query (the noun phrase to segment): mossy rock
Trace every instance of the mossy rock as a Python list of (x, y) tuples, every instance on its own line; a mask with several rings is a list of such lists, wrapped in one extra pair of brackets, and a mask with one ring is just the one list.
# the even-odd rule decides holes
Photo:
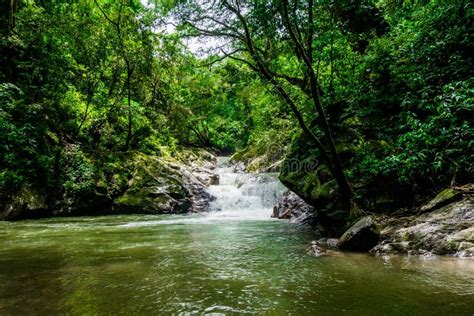
[(0, 202), (0, 219), (9, 220), (14, 220), (26, 218), (37, 218), (47, 216), (51, 213), (46, 202), (46, 195), (39, 190), (29, 187), (25, 187), (14, 195), (1, 201)]
[(179, 154), (176, 155), (175, 160), (180, 163), (192, 166), (198, 166), (202, 167), (206, 166), (209, 167), (217, 162), (216, 157), (212, 153), (205, 149), (201, 148), (180, 148)]
[(311, 198), (314, 202), (316, 204), (323, 205), (329, 202), (330, 202), (330, 200), (334, 199), (336, 193), (337, 187), (336, 181), (332, 180), (325, 183), (314, 188), (311, 193)]
[(248, 161), (248, 162), (246, 165), (246, 171), (251, 172), (258, 172), (264, 169), (268, 166), (268, 159), (266, 155), (262, 155)]
[[(121, 171), (127, 173), (127, 184), (126, 189), (117, 196), (114, 201), (114, 211), (121, 213), (147, 213), (151, 214), (170, 213), (179, 213), (184, 212), (190, 207), (189, 192), (182, 184), (184, 180), (183, 176), (180, 172), (181, 166), (179, 162), (173, 159), (147, 155), (139, 152), (134, 152), (125, 162), (125, 167)], [(123, 176), (115, 176), (123, 181)]]
[[(287, 161), (286, 164), (281, 169), (279, 177), (280, 181), (291, 190), (295, 192), (300, 196), (308, 203), (312, 204), (316, 202), (317, 198), (314, 200), (314, 192), (325, 182), (332, 179), (326, 171), (328, 169), (323, 165), (318, 166), (315, 170), (311, 170), (299, 167), (296, 163), (292, 166), (289, 166)], [(304, 160), (300, 163), (302, 166), (310, 164)]]
[(297, 172), (293, 172), (287, 173), (280, 172), (279, 179), (281, 182), (291, 190), (300, 193), (297, 195), (303, 196), (305, 195), (303, 189), (306, 183), (304, 178), (301, 174)]
[(195, 167), (204, 164), (208, 167), (212, 167), (215, 162), (215, 157), (205, 150), (194, 150), (183, 151), (183, 155), (178, 159), (185, 159), (187, 163), (173, 158), (152, 156), (137, 152), (128, 157), (126, 164), (126, 168), (128, 175), (127, 185), (124, 191), (120, 192), (116, 197), (114, 203), (114, 211), (122, 213), (147, 213), (151, 214), (172, 213), (181, 213), (191, 211), (199, 211), (206, 208), (200, 207), (195, 208), (195, 202), (210, 199), (210, 197), (204, 189), (205, 185), (202, 179), (200, 179), (191, 172)]
[(235, 163), (241, 163), (245, 166), (245, 170), (249, 172), (272, 172), (279, 171), (282, 161), (281, 154), (272, 153), (270, 149), (267, 153), (260, 148), (252, 147), (248, 147), (233, 154), (230, 159), (230, 162)]
[[(337, 184), (328, 168), (324, 163), (320, 163), (321, 159), (319, 150), (314, 148), (311, 142), (303, 135), (294, 141), (281, 167), (279, 178), (283, 184), (302, 198), (306, 202), (315, 208), (318, 214), (317, 220), (330, 235), (338, 235), (342, 233), (346, 227), (349, 217), (349, 212), (343, 210), (338, 192)], [(352, 155), (353, 149), (349, 144), (341, 142), (339, 145), (341, 150), (343, 149)]]
[(314, 191), (321, 187), (321, 183), (316, 172), (312, 172), (314, 173), (308, 173), (304, 178), (304, 183), (302, 189), (303, 194), (309, 198), (309, 199), (314, 200)]
[(434, 210), (461, 199), (463, 195), (460, 191), (450, 188), (449, 188), (440, 192), (437, 196), (422, 207), (421, 206), (421, 211), (424, 212), (428, 212)]
[(139, 213), (154, 214), (177, 213), (182, 213), (187, 211), (191, 207), (191, 203), (187, 198), (179, 200), (163, 192), (157, 192), (155, 187), (146, 187), (137, 192), (131, 193), (128, 192), (116, 199), (114, 203), (114, 211), (121, 213)]

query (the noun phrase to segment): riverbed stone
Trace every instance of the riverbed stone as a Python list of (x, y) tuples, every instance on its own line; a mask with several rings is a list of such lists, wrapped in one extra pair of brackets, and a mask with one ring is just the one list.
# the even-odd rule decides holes
[(202, 183), (206, 186), (215, 185), (219, 184), (219, 175), (218, 175), (211, 170), (204, 168), (193, 168), (192, 171), (193, 175)]
[(321, 238), (315, 241), (314, 241), (317, 245), (325, 249), (327, 249), (336, 250), (338, 246), (338, 239), (334, 238)]
[(380, 237), (380, 233), (379, 229), (372, 216), (366, 216), (361, 219), (357, 222), (351, 227), (339, 238), (338, 245), (339, 249), (343, 250), (358, 251), (368, 251), (377, 245)]
[(472, 242), (460, 242), (456, 253), (455, 254), (456, 257), (474, 257), (474, 243)]

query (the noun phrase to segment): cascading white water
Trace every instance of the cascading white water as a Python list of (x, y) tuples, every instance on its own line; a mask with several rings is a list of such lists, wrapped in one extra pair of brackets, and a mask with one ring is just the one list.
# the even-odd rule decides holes
[(148, 226), (170, 224), (209, 224), (234, 221), (271, 220), (272, 208), (279, 197), (281, 197), (285, 189), (275, 174), (234, 172), (234, 166), (229, 164), (229, 157), (218, 157), (217, 172), (219, 176), (219, 184), (209, 186), (208, 191), (215, 199), (210, 203), (209, 212), (203, 213), (169, 218), (152, 221), (142, 221), (124, 224), (123, 226), (129, 227)]
[(218, 157), (218, 166), (219, 184), (210, 186), (208, 190), (210, 194), (214, 196), (215, 200), (211, 203), (208, 217), (212, 218), (227, 219), (250, 220), (269, 219), (271, 214), (273, 205), (283, 192), (284, 188), (275, 175), (267, 174), (253, 174), (249, 173), (235, 172), (233, 166), (228, 164), (229, 157)]

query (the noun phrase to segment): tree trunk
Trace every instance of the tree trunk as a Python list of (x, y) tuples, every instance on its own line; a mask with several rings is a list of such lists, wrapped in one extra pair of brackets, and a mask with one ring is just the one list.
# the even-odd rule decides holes
[(16, 20), (15, 15), (18, 8), (18, 0), (10, 0), (10, 4), (8, 16), (8, 34), (12, 34), (11, 33), (15, 27), (16, 23)]
[(125, 150), (128, 150), (130, 145), (132, 134), (132, 119), (131, 98), (131, 89), (130, 84), (132, 72), (127, 61), (127, 69), (128, 67), (127, 76), (127, 89), (128, 109), (128, 128), (126, 141), (125, 146)]
[(352, 204), (352, 190), (343, 171), (342, 165), (338, 154), (336, 148), (333, 136), (319, 96), (318, 83), (309, 54), (313, 53), (305, 50), (304, 46), (298, 39), (288, 15), (288, 0), (283, 0), (282, 17), (285, 23), (296, 50), (297, 50), (302, 57), (308, 74), (310, 79), (311, 96), (316, 110), (318, 114), (320, 125), (324, 132), (329, 150), (331, 155), (333, 167), (333, 175), (337, 182), (339, 189), (343, 206), (346, 210), (350, 211)]

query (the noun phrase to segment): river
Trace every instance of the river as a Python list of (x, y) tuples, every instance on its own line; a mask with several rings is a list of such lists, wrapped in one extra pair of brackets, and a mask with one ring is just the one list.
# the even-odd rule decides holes
[(218, 169), (221, 183), (208, 189), (217, 198), (211, 205), (211, 211), (205, 214), (148, 216), (142, 215), (45, 219), (14, 222), (0, 222), (0, 315), (51, 315), (60, 314), (83, 315), (175, 314), (192, 315), (200, 314), (356, 315), (474, 315), (474, 260), (447, 258), (390, 257), (376, 258), (366, 254), (334, 253), (326, 257), (316, 258), (305, 255), (305, 251), (313, 237), (309, 228), (270, 218), (272, 205), (283, 189), (273, 175), (234, 174), (231, 168), (222, 166)]

